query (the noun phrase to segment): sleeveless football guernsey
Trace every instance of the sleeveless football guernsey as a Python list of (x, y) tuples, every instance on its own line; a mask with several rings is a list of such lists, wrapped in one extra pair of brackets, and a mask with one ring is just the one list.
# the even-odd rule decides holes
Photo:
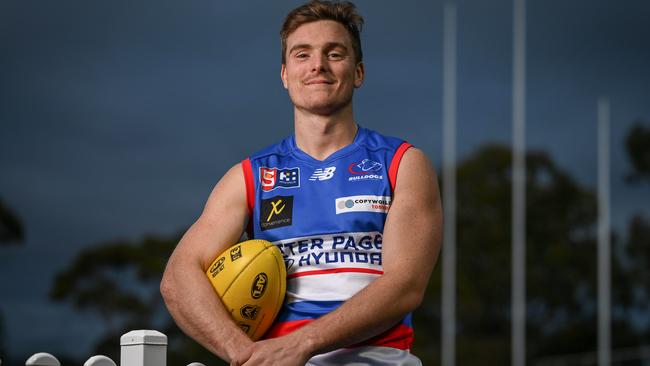
[[(400, 161), (404, 153), (411, 145), (399, 139), (385, 136), (359, 126), (354, 141), (320, 162), (299, 149), (291, 136), (251, 156), (242, 162), (245, 179), (249, 213), (248, 238), (268, 240), (276, 245), (283, 254), (287, 270), (287, 289), (285, 302), (274, 324), (264, 337), (271, 338), (284, 335), (332, 311), (375, 279), (382, 275), (382, 236), (387, 213), (390, 207)], [(375, 365), (418, 364), (391, 360), (412, 357), (408, 352), (412, 345), (413, 333), (410, 313), (400, 322), (385, 332), (356, 346), (332, 352), (332, 356), (320, 355), (310, 360), (310, 365), (328, 365), (343, 361), (341, 353), (357, 364), (362, 366), (361, 351), (370, 353), (369, 364)], [(388, 361), (381, 363), (382, 357)]]

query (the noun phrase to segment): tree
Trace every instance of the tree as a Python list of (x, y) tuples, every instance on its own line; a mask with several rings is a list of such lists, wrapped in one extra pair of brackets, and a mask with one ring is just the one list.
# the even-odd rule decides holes
[[(619, 304), (619, 308), (624, 308), (627, 313), (637, 318), (646, 319), (645, 327), (642, 323), (633, 325), (634, 336), (628, 344), (635, 343), (639, 345), (646, 345), (650, 336), (650, 327), (647, 323), (647, 312), (650, 306), (650, 257), (648, 246), (650, 242), (650, 220), (642, 212), (637, 212), (630, 221), (625, 240), (618, 240), (615, 247), (624, 259), (623, 266), (625, 270), (611, 281), (615, 284), (626, 284), (627, 292), (624, 288), (614, 286), (613, 291), (614, 305)], [(632, 165), (633, 171), (627, 177), (628, 184), (636, 186), (646, 184), (650, 189), (650, 126), (639, 120), (633, 126), (628, 133), (625, 142), (625, 146), (628, 157)], [(614, 321), (620, 323), (622, 317), (621, 312), (615, 312)], [(613, 333), (620, 339), (616, 333), (616, 327)]]
[[(16, 215), (5, 205), (0, 198), (0, 245), (21, 243), (24, 238), (24, 232), (22, 224)], [(4, 330), (4, 322), (2, 313), (0, 310), (0, 358), (5, 358), (5, 362), (8, 357), (8, 353), (4, 346), (4, 341), (5, 337)]]
[(8, 357), (8, 356), (4, 343), (4, 324), (3, 315), (1, 311), (0, 312), (0, 360), (4, 359), (5, 363)]
[(626, 150), (628, 154), (628, 157), (633, 166), (634, 172), (628, 175), (628, 181), (632, 182), (641, 180), (645, 180), (650, 183), (650, 126), (646, 126), (642, 121), (637, 121), (633, 126), (627, 136), (625, 143)]
[(115, 360), (119, 360), (119, 336), (133, 329), (156, 329), (166, 334), (169, 341), (168, 364), (186, 364), (195, 361), (213, 365), (217, 364), (216, 357), (184, 335), (168, 315), (158, 289), (166, 262), (181, 236), (176, 235), (168, 237), (148, 236), (137, 242), (119, 240), (101, 244), (80, 253), (70, 267), (57, 275), (50, 293), (51, 298), (58, 301), (69, 301), (78, 309), (96, 313), (103, 321), (105, 333), (93, 351), (97, 354), (104, 354)]
[[(559, 167), (544, 152), (528, 152), (526, 157), (527, 165), (526, 186), (527, 208), (526, 218), (527, 274), (527, 355), (529, 361), (551, 355), (591, 351), (596, 348), (596, 247), (595, 238), (596, 204), (594, 193), (581, 186)], [(502, 146), (485, 146), (460, 163), (457, 168), (457, 225), (457, 363), (463, 365), (501, 365), (510, 363), (511, 245), (511, 153), (509, 148)], [(416, 334), (416, 346), (413, 352), (423, 357), (424, 365), (439, 365), (440, 349), (431, 346), (440, 344), (440, 270), (436, 269), (423, 304), (415, 314)], [(617, 327), (620, 337), (635, 337), (628, 316)], [(619, 276), (630, 268), (622, 268), (620, 258), (615, 257), (612, 271)], [(425, 324), (434, 332), (418, 331), (418, 327)], [(621, 289), (628, 297), (630, 289)]]
[(24, 232), (22, 224), (18, 218), (4, 203), (0, 198), (0, 245), (5, 244), (13, 244), (22, 242), (24, 238)]

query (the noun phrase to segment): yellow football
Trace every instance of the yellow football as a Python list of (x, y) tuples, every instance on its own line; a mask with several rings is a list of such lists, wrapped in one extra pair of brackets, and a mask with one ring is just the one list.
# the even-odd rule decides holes
[(235, 321), (244, 332), (253, 340), (259, 339), (268, 329), (279, 312), (283, 303), (286, 289), (286, 269), (282, 254), (276, 246), (266, 240), (249, 240), (234, 245), (215, 258), (206, 273), (220, 299)]

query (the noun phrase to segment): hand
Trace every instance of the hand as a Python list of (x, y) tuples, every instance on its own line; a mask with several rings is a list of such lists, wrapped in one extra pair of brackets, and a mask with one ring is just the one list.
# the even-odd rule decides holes
[(255, 342), (250, 346), (245, 348), (231, 360), (230, 366), (273, 366), (277, 365), (290, 366), (304, 366), (310, 357), (308, 350), (298, 342), (294, 342), (290, 336), (276, 338)]

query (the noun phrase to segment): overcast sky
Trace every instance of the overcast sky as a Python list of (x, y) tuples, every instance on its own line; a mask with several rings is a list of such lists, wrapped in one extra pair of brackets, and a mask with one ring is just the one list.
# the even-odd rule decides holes
[[(170, 234), (186, 228), (199, 214), (205, 199), (222, 173), (249, 154), (292, 133), (292, 108), (280, 81), (279, 28), (286, 13), (300, 1), (227, 1), (117, 0), (100, 2), (79, 0), (49, 1), (3, 0), (0, 7), (0, 198), (18, 214), (26, 228), (26, 242), (21, 246), (0, 248), (0, 307), (6, 321), (6, 345), (15, 354), (42, 351), (86, 355), (102, 324), (71, 310), (69, 304), (53, 304), (46, 298), (55, 273), (64, 269), (82, 248), (116, 238), (137, 239), (146, 233)], [(588, 188), (596, 188), (596, 104), (599, 96), (610, 97), (612, 118), (612, 221), (620, 230), (636, 211), (650, 215), (650, 188), (626, 186), (622, 178), (631, 170), (621, 143), (634, 120), (650, 121), (650, 3), (645, 0), (532, 0), (528, 3), (527, 96), (527, 141), (530, 149), (546, 150), (558, 164)], [(362, 34), (367, 82), (355, 95), (355, 117), (361, 125), (404, 138), (424, 150), (439, 168), (441, 159), (442, 1), (387, 1), (365, 0), (356, 2), (367, 22)], [(458, 146), (460, 159), (487, 143), (511, 143), (512, 2), (503, 0), (458, 2)]]

